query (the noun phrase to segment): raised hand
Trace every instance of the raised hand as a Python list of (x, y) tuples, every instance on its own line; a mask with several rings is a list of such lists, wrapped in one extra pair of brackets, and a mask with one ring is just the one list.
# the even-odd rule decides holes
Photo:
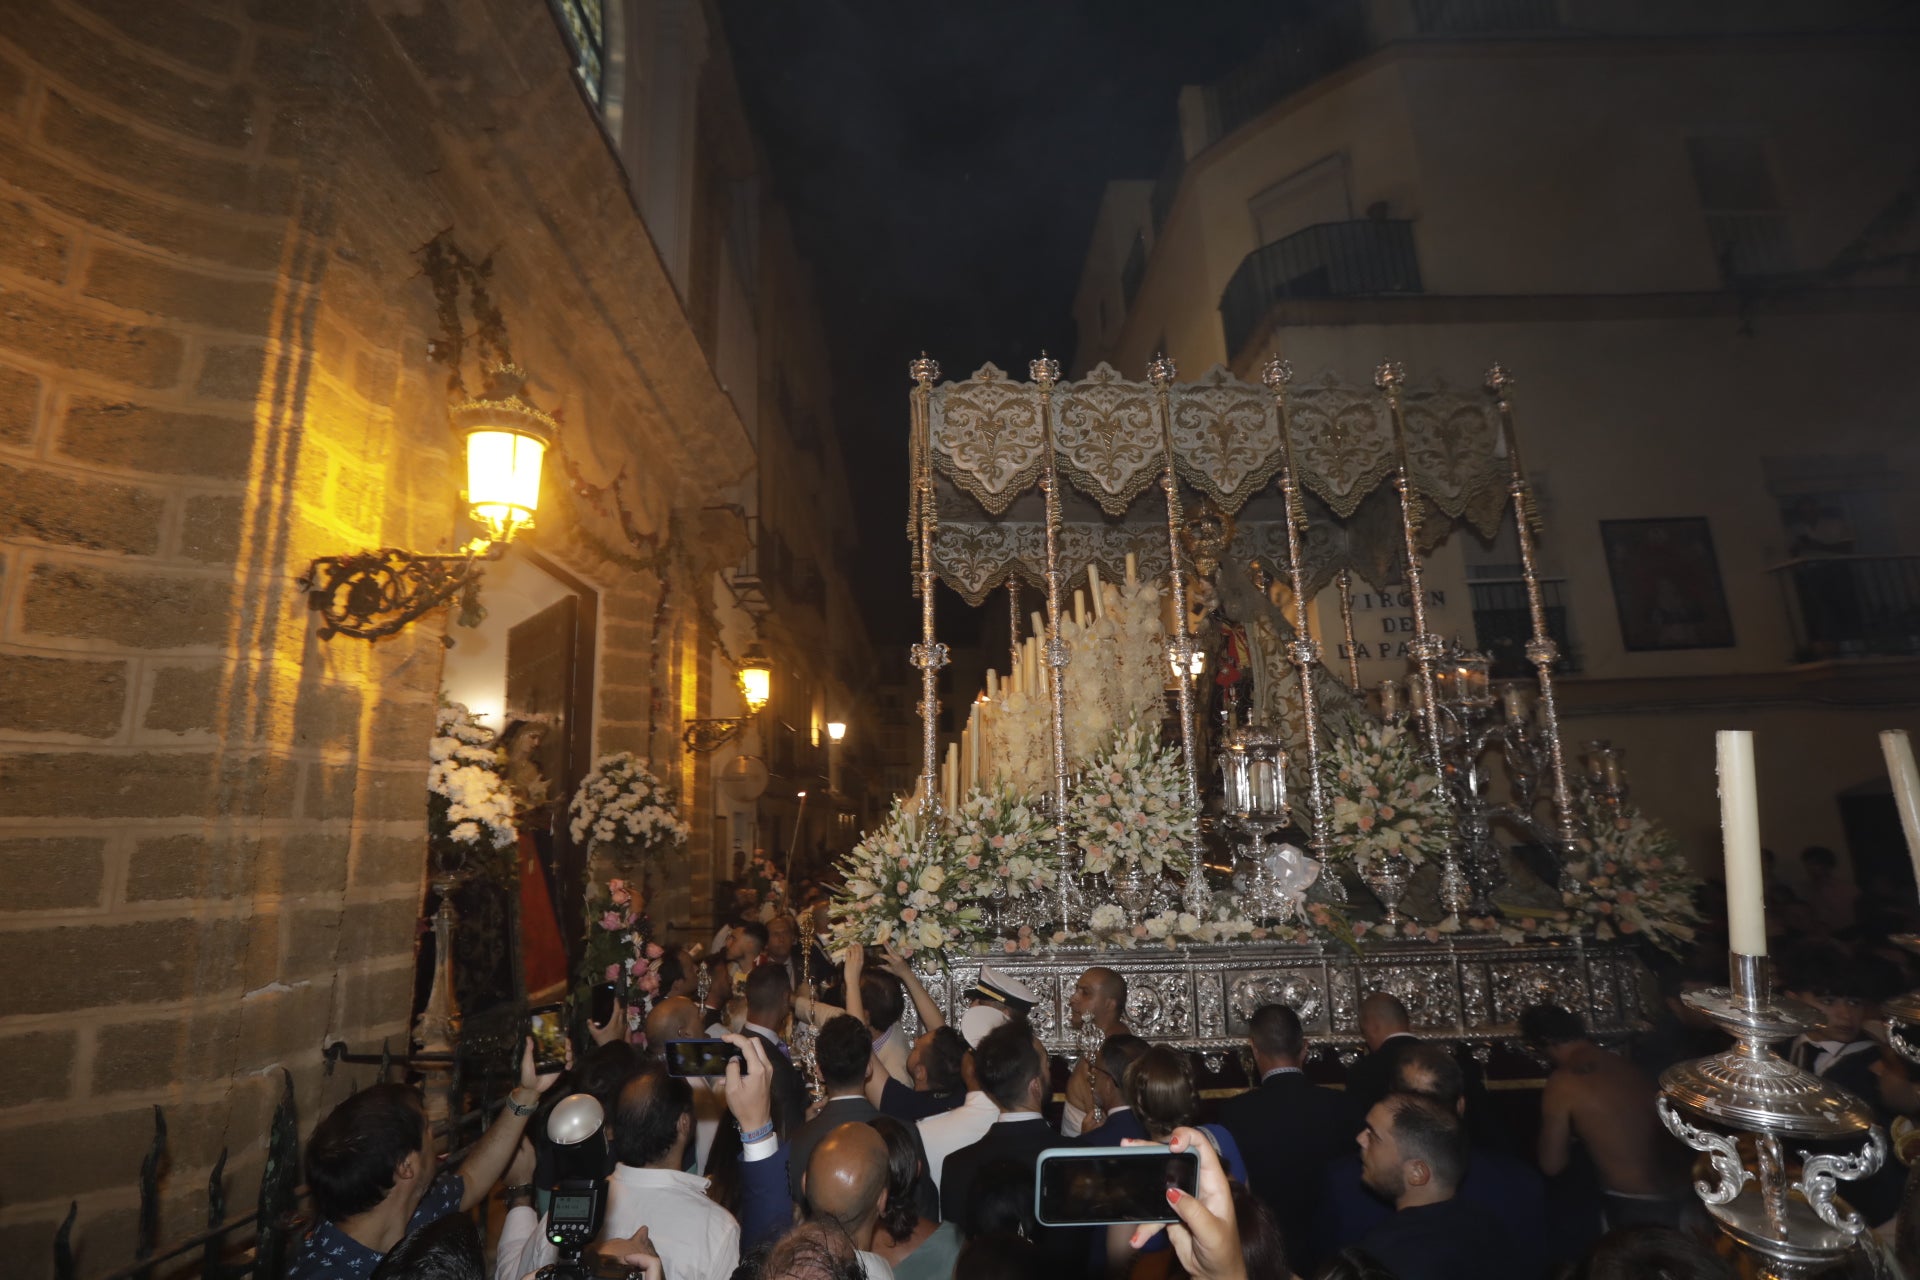
[[(1137, 1250), (1164, 1228), (1182, 1265), (1194, 1280), (1247, 1280), (1229, 1181), (1211, 1140), (1200, 1130), (1184, 1126), (1174, 1129), (1169, 1146), (1176, 1152), (1194, 1151), (1198, 1156), (1199, 1168), (1195, 1194), (1186, 1194), (1170, 1187), (1166, 1198), (1180, 1221), (1173, 1224), (1143, 1224), (1135, 1229), (1130, 1243)], [(1129, 1141), (1126, 1145), (1150, 1145)]]

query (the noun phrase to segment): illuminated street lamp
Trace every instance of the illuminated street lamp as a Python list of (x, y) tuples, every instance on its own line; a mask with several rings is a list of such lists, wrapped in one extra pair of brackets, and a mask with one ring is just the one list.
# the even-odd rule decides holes
[(322, 615), (321, 639), (341, 633), (372, 641), (398, 632), (411, 622), (465, 593), (464, 608), (478, 607), (474, 595), (480, 579), (479, 560), (498, 560), (516, 534), (532, 525), (537, 510), (545, 454), (558, 440), (558, 423), (524, 396), (525, 372), (513, 365), (500, 365), (491, 371), (485, 393), (453, 407), (449, 415), (455, 431), (463, 438), (467, 483), (463, 496), (471, 519), (486, 532), (457, 553), (419, 553), (393, 547), (313, 560), (300, 584), (307, 592), (309, 607)]

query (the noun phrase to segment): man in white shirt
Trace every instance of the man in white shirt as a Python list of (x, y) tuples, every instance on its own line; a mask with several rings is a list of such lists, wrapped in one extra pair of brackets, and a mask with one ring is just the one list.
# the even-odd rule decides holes
[[(601, 1239), (631, 1236), (644, 1225), (664, 1266), (665, 1280), (728, 1280), (739, 1261), (740, 1229), (731, 1215), (706, 1197), (707, 1179), (682, 1171), (694, 1128), (693, 1097), (687, 1082), (652, 1067), (622, 1089), (617, 1110), (609, 1126), (612, 1153), (617, 1162), (609, 1183)], [(495, 1280), (516, 1280), (558, 1258), (532, 1208), (519, 1206), (509, 1212), (498, 1247)]]
[(927, 1158), (929, 1178), (938, 1192), (944, 1163), (948, 1155), (981, 1140), (999, 1116), (999, 1106), (980, 1088), (974, 1069), (973, 1055), (970, 1049), (962, 1061), (962, 1077), (966, 1087), (965, 1099), (959, 1107), (918, 1121), (918, 1127)]

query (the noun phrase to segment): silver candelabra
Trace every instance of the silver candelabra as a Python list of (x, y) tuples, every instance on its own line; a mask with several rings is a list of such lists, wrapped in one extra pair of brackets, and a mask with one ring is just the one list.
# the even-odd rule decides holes
[[(1730, 1051), (1670, 1067), (1662, 1076), (1658, 1115), (1672, 1134), (1709, 1159), (1713, 1176), (1694, 1182), (1694, 1189), (1723, 1232), (1753, 1257), (1761, 1276), (1797, 1280), (1834, 1264), (1865, 1242), (1866, 1229), (1861, 1217), (1836, 1198), (1839, 1182), (1858, 1180), (1876, 1173), (1887, 1155), (1887, 1142), (1865, 1101), (1784, 1059), (1770, 1047), (1819, 1023), (1817, 1012), (1774, 995), (1768, 957), (1732, 953), (1730, 986), (1687, 993), (1684, 999), (1727, 1031), (1736, 1042)], [(1847, 1152), (1798, 1150), (1790, 1162), (1787, 1142), (1846, 1146)]]

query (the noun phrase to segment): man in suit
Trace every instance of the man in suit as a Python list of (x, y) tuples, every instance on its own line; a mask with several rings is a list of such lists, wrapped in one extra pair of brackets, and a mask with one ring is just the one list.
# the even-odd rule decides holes
[(1458, 1116), (1433, 1099), (1395, 1092), (1373, 1106), (1358, 1139), (1366, 1187), (1393, 1205), (1395, 1212), (1366, 1235), (1360, 1246), (1400, 1280), (1479, 1280), (1494, 1272), (1518, 1280), (1533, 1280), (1539, 1272), (1516, 1256), (1514, 1243), (1501, 1218), (1483, 1205), (1456, 1195), (1467, 1164), (1466, 1131)]
[(844, 1014), (831, 1019), (817, 1032), (815, 1055), (826, 1097), (824, 1107), (790, 1136), (790, 1191), (797, 1202), (801, 1197), (801, 1177), (808, 1167), (815, 1146), (841, 1124), (865, 1122), (881, 1114), (866, 1097), (864, 1089), (872, 1058), (867, 1030), (857, 1018)]
[(1128, 1070), (1149, 1050), (1149, 1042), (1125, 1032), (1107, 1036), (1093, 1065), (1092, 1089), (1106, 1120), (1098, 1127), (1079, 1134), (1079, 1145), (1094, 1147), (1121, 1146), (1126, 1139), (1145, 1140), (1147, 1136), (1144, 1128), (1132, 1109), (1125, 1082)]
[(810, 1096), (803, 1079), (791, 1062), (790, 1051), (781, 1033), (791, 1017), (793, 993), (785, 971), (778, 967), (762, 966), (753, 970), (745, 982), (746, 1010), (745, 1033), (757, 1036), (766, 1043), (773, 1074), (772, 1092), (775, 1121), (783, 1135), (793, 1135), (804, 1123)]
[[(973, 1051), (972, 1059), (980, 1087), (999, 1109), (997, 1120), (981, 1139), (947, 1157), (941, 1184), (941, 1217), (966, 1226), (975, 1186), (984, 1186), (983, 1173), (1006, 1162), (1025, 1170), (1033, 1170), (1042, 1151), (1065, 1145), (1040, 1113), (1049, 1086), (1046, 1051), (1025, 1019), (1016, 1019), (990, 1032)], [(1086, 1229), (1038, 1228), (1034, 1240), (1046, 1257), (1056, 1265), (1074, 1268), (1071, 1275), (1083, 1274), (1092, 1238)]]
[(1313, 1270), (1318, 1217), (1329, 1163), (1350, 1151), (1362, 1123), (1350, 1100), (1340, 1092), (1312, 1084), (1301, 1069), (1306, 1046), (1300, 1019), (1290, 1007), (1271, 1003), (1256, 1010), (1249, 1022), (1249, 1040), (1259, 1079), (1258, 1086), (1222, 1104), (1220, 1120), (1234, 1138), (1246, 1162), (1250, 1189), (1271, 1208), (1280, 1226), (1288, 1263), (1300, 1275)]
[[(1440, 1043), (1418, 1043), (1403, 1053), (1389, 1087), (1390, 1095), (1407, 1094), (1423, 1097), (1453, 1114), (1466, 1129), (1469, 1155), (1455, 1193), (1458, 1199), (1485, 1207), (1507, 1225), (1516, 1274), (1537, 1275), (1548, 1261), (1571, 1261), (1592, 1241), (1587, 1239), (1549, 1239), (1546, 1182), (1535, 1168), (1505, 1151), (1473, 1142), (1471, 1118), (1475, 1106), (1459, 1059)], [(1392, 1209), (1364, 1179), (1364, 1163), (1356, 1152), (1337, 1159), (1328, 1167), (1325, 1197), (1320, 1207), (1318, 1243), (1323, 1255), (1361, 1240), (1392, 1216)]]
[(1373, 991), (1361, 1000), (1358, 1015), (1359, 1029), (1370, 1051), (1347, 1070), (1346, 1093), (1357, 1114), (1362, 1116), (1388, 1093), (1401, 1055), (1420, 1043), (1412, 1033), (1408, 1011), (1400, 1000), (1385, 991)]

